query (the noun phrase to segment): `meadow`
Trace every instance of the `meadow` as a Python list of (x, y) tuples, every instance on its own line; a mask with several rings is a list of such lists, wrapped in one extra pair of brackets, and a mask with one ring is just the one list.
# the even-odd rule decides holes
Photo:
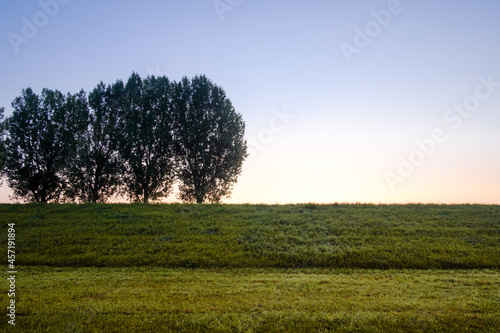
[[(4, 331), (43, 332), (389, 332), (496, 332), (500, 327), (500, 205), (374, 205), (370, 204), (220, 205), (63, 204), (19, 205), (0, 205), (2, 249), (6, 254), (7, 224), (16, 223), (17, 307), (16, 327), (7, 326), (7, 317), (0, 326)], [(1, 305), (5, 308), (9, 300), (6, 293), (1, 293)]]

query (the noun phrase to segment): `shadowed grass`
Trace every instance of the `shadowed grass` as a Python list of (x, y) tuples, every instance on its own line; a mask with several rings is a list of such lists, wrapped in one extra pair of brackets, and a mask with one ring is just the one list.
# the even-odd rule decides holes
[(122, 267), (148, 265), (167, 267), (338, 267), (386, 269), (393, 268), (451, 269), (500, 268), (500, 206), (464, 205), (371, 205), (367, 204), (347, 205), (318, 205), (314, 204), (274, 206), (264, 205), (132, 205), (116, 204), (50, 205), (0, 205), (1, 233), (4, 238), (8, 223), (16, 223), (17, 244), (17, 264), (29, 265)]

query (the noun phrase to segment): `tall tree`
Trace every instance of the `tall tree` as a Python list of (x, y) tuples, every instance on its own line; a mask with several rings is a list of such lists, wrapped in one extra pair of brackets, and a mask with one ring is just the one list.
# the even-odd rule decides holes
[(5, 143), (6, 147), (5, 173), (9, 185), (13, 191), (15, 197), (31, 202), (40, 202), (59, 201), (66, 184), (64, 174), (68, 160), (72, 158), (74, 151), (75, 135), (78, 135), (78, 127), (77, 120), (81, 117), (77, 114), (82, 110), (75, 108), (75, 105), (86, 105), (86, 98), (84, 93), (65, 96), (57, 90), (44, 89), (40, 97), (34, 93), (30, 87), (22, 91), (21, 96), (17, 97), (12, 103), (14, 110), (12, 115), (8, 120), (8, 137)]
[(242, 163), (246, 157), (247, 146), (244, 136), (245, 126), (241, 115), (237, 113), (222, 88), (214, 84), (205, 76), (196, 76), (190, 80), (185, 77), (175, 85), (174, 111), (175, 117), (174, 132), (178, 172), (177, 176), (180, 181), (179, 190), (179, 199), (188, 202), (220, 202), (224, 197), (228, 197), (231, 193), (233, 185), (241, 172)]
[(168, 196), (171, 191), (174, 179), (174, 165), (172, 140), (171, 91), (172, 86), (167, 77), (148, 77), (143, 81), (139, 75), (134, 72), (126, 83), (124, 94), (124, 106), (120, 152), (125, 162), (124, 183), (124, 192), (131, 200), (146, 203), (150, 201), (155, 201)]
[(91, 110), (89, 114), (82, 114), (83, 131), (81, 136), (77, 137), (75, 158), (70, 161), (70, 167), (68, 171), (68, 185), (65, 193), (67, 197), (83, 202), (106, 202), (117, 190), (120, 183), (120, 173), (123, 168), (118, 152), (118, 148), (120, 133), (119, 127), (121, 100), (123, 96), (124, 86), (120, 80), (114, 84), (106, 87), (102, 81), (89, 95), (89, 105)]
[(0, 106), (0, 186), (2, 183), (2, 178), (4, 169), (5, 155), (4, 139), (6, 124), (7, 123), (4, 119), (4, 108)]

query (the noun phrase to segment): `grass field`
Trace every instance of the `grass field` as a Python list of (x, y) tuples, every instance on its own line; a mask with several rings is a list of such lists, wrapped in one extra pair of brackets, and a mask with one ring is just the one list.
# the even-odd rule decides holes
[[(0, 205), (2, 249), (6, 253), (7, 223), (16, 223), (17, 307), (15, 328), (7, 324), (7, 316), (0, 325), (4, 331), (43, 332), (389, 332), (498, 332), (500, 324), (500, 206), (464, 205), (322, 205), (310, 204), (277, 206), (259, 205), (53, 205)], [(9, 300), (5, 291), (1, 295), (1, 305), (5, 309)]]

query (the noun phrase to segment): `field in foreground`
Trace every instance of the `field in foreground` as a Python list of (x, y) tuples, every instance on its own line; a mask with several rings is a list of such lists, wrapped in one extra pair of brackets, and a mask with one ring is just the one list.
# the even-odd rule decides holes
[[(15, 329), (9, 331), (32, 332), (310, 332), (496, 332), (500, 325), (499, 313), (500, 309), (500, 273), (495, 270), (398, 270), (336, 269), (168, 269), (156, 267), (98, 268), (58, 268), (40, 267), (23, 267), (19, 276), (19, 306)], [(7, 295), (2, 294), (2, 305)]]
[[(311, 204), (275, 206), (260, 205), (0, 205), (1, 248), (6, 254), (7, 224), (16, 223), (16, 327), (7, 325), (7, 316), (0, 325), (0, 331), (49, 332), (499, 332), (500, 321), (500, 206), (462, 205), (319, 205)], [(2, 291), (0, 305), (5, 309), (10, 298)]]

